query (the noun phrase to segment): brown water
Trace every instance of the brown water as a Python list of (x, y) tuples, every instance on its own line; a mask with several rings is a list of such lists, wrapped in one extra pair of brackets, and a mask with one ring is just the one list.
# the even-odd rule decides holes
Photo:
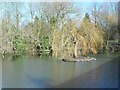
[(9, 55), (3, 60), (2, 65), (2, 87), (5, 88), (45, 88), (49, 87), (49, 88), (53, 87), (55, 88), (62, 87), (79, 88), (114, 88), (118, 87), (118, 58), (119, 58), (117, 54), (112, 54), (108, 55), (104, 54), (93, 55), (95, 56), (97, 60), (96, 61), (88, 62), (66, 62), (60, 61), (55, 59), (50, 56), (41, 56), (43, 57), (35, 56), (21, 56), (17, 57)]

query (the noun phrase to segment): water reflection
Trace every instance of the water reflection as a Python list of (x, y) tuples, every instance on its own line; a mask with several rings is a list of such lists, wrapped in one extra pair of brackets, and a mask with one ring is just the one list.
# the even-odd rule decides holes
[[(109, 65), (111, 66), (113, 65), (113, 61), (108, 62), (110, 63), (107, 62), (103, 64), (98, 67), (96, 67), (96, 68), (85, 73), (81, 74), (78, 76), (67, 81), (66, 81), (63, 83), (57, 86), (58, 87), (67, 87), (65, 88), (69, 87), (76, 88), (74, 87), (87, 88), (105, 88), (105, 87), (109, 88), (113, 88), (118, 87), (118, 77), (117, 79), (118, 75), (117, 68), (113, 67), (112, 66), (112, 70), (111, 67), (108, 67)], [(114, 65), (117, 64), (116, 62)], [(108, 66), (106, 66), (107, 64)], [(109, 70), (107, 69), (109, 68)]]
[(3, 61), (3, 87), (12, 87), (22, 88), (26, 87), (30, 88), (31, 87), (38, 88), (43, 87), (41, 88), (50, 87), (70, 87), (77, 88), (75, 87), (86, 88), (100, 88), (102, 87), (107, 88), (111, 88), (118, 87), (118, 74), (117, 67), (118, 69), (117, 63), (117, 59), (115, 55), (106, 56), (105, 58), (105, 55), (99, 55), (94, 57), (98, 58), (97, 59), (97, 61), (91, 62), (76, 62), (78, 63), (72, 62), (68, 63), (56, 60), (55, 60), (50, 56), (44, 56), (40, 57), (36, 56), (23, 56), (11, 57)]

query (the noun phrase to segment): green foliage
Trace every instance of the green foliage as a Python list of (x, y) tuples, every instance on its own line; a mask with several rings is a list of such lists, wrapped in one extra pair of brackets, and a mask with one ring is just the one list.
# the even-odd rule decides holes
[(49, 44), (49, 38), (47, 37), (42, 37), (39, 41), (39, 43), (42, 51), (43, 50), (49, 50), (50, 45)]
[(25, 52), (26, 50), (26, 46), (25, 42), (27, 41), (23, 40), (25, 39), (21, 37), (20, 34), (20, 30), (19, 30), (14, 27), (12, 27), (13, 36), (12, 40), (13, 44), (13, 51), (16, 53)]
[(24, 41), (21, 37), (17, 36), (16, 36), (14, 37), (13, 38), (14, 51), (17, 52), (22, 52), (26, 50), (25, 46), (26, 46)]

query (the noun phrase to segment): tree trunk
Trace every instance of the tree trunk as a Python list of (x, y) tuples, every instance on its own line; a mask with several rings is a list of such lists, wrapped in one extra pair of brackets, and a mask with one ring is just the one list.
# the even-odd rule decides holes
[(78, 50), (77, 52), (78, 46), (78, 41), (76, 41), (74, 51), (74, 57), (77, 58), (78, 56)]

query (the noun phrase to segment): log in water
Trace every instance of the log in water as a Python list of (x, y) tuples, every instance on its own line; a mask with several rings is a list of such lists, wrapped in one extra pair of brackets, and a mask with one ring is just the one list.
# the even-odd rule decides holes
[(90, 57), (83, 57), (79, 58), (62, 58), (61, 60), (65, 62), (79, 62), (88, 61), (92, 61), (96, 60), (96, 58)]

